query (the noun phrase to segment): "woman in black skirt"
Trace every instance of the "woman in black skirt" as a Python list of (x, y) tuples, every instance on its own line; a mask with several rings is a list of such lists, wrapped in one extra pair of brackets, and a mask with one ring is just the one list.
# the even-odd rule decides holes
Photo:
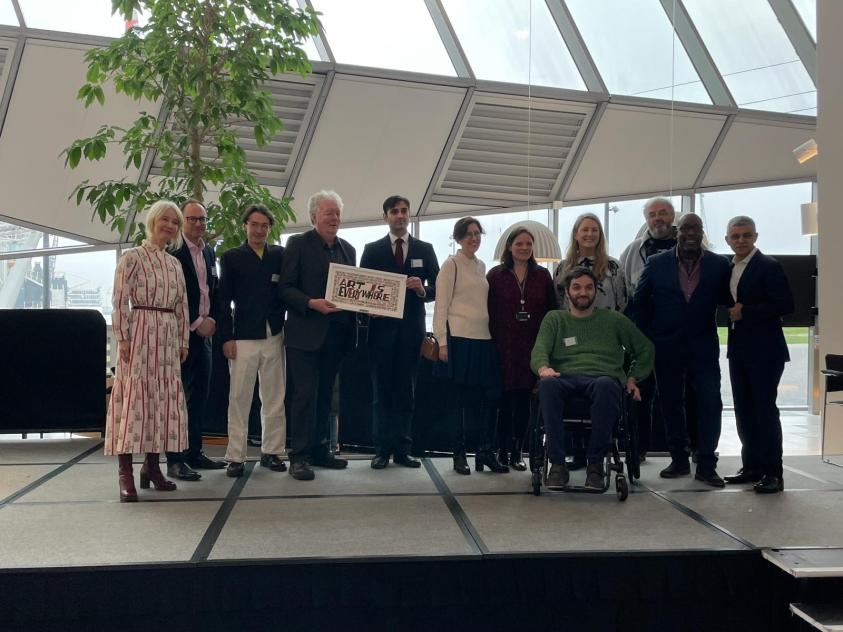
[(483, 230), (478, 220), (470, 216), (456, 221), (453, 236), (461, 249), (443, 263), (437, 281), (433, 328), (440, 345), (438, 362), (434, 368), (434, 374), (451, 380), (455, 388), (459, 410), (459, 421), (455, 429), (454, 454), (454, 470), (461, 474), (471, 474), (466, 459), (465, 439), (466, 429), (476, 437), (478, 444), (475, 460), (475, 470), (483, 471), (484, 466), (495, 472), (508, 472), (510, 468), (500, 463), (493, 448), (496, 420), (496, 404), (500, 390), (500, 373), (496, 349), (491, 340), (487, 302), (489, 286), (485, 276), (485, 264), (475, 256), (481, 242)]

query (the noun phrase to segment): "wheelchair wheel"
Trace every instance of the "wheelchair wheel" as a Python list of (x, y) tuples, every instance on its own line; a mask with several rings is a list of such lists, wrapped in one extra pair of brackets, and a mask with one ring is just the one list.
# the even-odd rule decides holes
[(621, 475), (617, 475), (615, 480), (616, 484), (616, 492), (619, 501), (624, 502), (627, 498), (629, 493), (629, 489), (627, 481), (625, 477)]
[(533, 495), (538, 496), (541, 494), (541, 480), (542, 476), (540, 471), (535, 471), (531, 473), (532, 481)]

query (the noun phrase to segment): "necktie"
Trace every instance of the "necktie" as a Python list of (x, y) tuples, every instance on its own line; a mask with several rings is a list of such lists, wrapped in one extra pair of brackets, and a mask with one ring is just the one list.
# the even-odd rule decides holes
[(395, 242), (395, 251), (394, 255), (396, 264), (399, 268), (403, 268), (404, 262), (403, 243), (403, 239), (399, 238)]

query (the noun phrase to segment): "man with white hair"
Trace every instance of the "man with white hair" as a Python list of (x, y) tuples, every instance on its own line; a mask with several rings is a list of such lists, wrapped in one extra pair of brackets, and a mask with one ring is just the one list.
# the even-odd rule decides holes
[(342, 200), (336, 192), (323, 190), (309, 197), (308, 206), (313, 229), (289, 239), (281, 268), (281, 296), (288, 310), (285, 344), (289, 369), (287, 374), (288, 409), (290, 420), (290, 475), (297, 480), (314, 480), (313, 465), (340, 470), (348, 465), (347, 460), (333, 456), (329, 449), (330, 412), (333, 386), (341, 361), (353, 344), (355, 333), (355, 317), (353, 313), (341, 310), (325, 298), (328, 271), (330, 263), (356, 266), (356, 252), (350, 243), (336, 236), (341, 220)]
[(676, 230), (673, 224), (675, 217), (675, 210), (671, 201), (663, 197), (650, 198), (644, 205), (643, 213), (647, 226), (647, 232), (641, 237), (634, 240), (627, 247), (620, 256), (619, 260), (631, 294), (633, 294), (647, 259), (654, 254), (671, 249), (676, 245)]

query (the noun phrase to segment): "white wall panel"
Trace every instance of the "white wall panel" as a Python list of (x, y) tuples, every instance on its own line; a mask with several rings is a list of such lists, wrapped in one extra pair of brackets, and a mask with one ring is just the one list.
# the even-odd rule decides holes
[(114, 234), (97, 219), (92, 221), (90, 207), (78, 206), (68, 198), (76, 184), (86, 179), (96, 181), (125, 178), (131, 181), (137, 181), (137, 169), (124, 170), (122, 153), (112, 146), (106, 158), (98, 163), (83, 163), (75, 170), (65, 169), (60, 152), (76, 138), (93, 134), (103, 124), (129, 125), (143, 107), (124, 96), (106, 90), (105, 106), (94, 105), (86, 109), (75, 97), (85, 80), (86, 67), (83, 57), (86, 48), (78, 45), (42, 42), (29, 40), (25, 47), (12, 98), (0, 141), (0, 214), (82, 237), (113, 242), (119, 241), (119, 236)]
[(601, 119), (568, 191), (565, 201), (583, 200), (680, 189), (692, 187), (723, 125), (724, 117), (718, 115), (616, 105), (610, 105)]
[(753, 120), (742, 120), (738, 118), (730, 128), (708, 173), (703, 182), (703, 186), (716, 186), (815, 176), (817, 161), (812, 161), (800, 166), (792, 154), (793, 149), (817, 134), (813, 126), (788, 126), (787, 124)]
[(334, 189), (342, 196), (344, 203), (343, 220), (349, 222), (382, 219), (382, 201), (391, 194), (400, 194), (410, 198), (414, 212), (426, 190), (459, 111), (464, 95), (463, 89), (338, 75), (334, 80), (293, 193), (298, 219), (294, 226), (310, 226), (306, 207), (307, 197), (321, 189)]

